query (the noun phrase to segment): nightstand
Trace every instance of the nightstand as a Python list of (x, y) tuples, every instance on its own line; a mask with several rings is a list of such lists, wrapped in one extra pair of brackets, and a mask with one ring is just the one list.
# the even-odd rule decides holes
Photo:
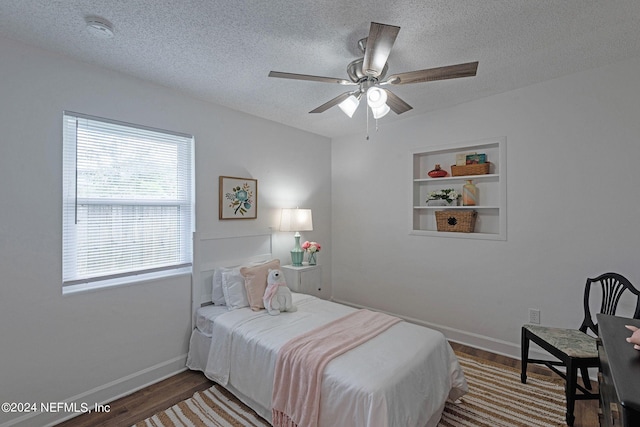
[(320, 265), (309, 265), (305, 264), (301, 266), (286, 265), (281, 267), (286, 281), (289, 288), (294, 292), (310, 294), (318, 297), (322, 297), (322, 278)]

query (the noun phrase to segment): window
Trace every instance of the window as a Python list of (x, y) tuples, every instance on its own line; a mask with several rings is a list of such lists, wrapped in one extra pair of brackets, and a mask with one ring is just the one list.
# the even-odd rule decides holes
[(63, 198), (63, 285), (67, 286), (188, 267), (192, 263), (193, 197), (193, 136), (148, 128), (65, 111), (63, 118)]

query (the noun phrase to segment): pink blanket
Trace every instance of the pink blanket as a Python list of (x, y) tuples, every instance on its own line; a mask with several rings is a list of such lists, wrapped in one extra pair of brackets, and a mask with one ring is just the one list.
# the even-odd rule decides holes
[(275, 368), (272, 402), (273, 427), (316, 427), (318, 422), (320, 399), (321, 381), (325, 366), (336, 357), (380, 334), (402, 320), (397, 317), (362, 309), (294, 338), (288, 341), (279, 351)]

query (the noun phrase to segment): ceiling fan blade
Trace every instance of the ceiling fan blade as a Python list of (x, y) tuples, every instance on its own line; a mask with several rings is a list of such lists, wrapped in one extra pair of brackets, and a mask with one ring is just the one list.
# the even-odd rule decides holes
[(283, 72), (274, 71), (270, 71), (269, 77), (273, 77), (280, 78), (301, 80), (321, 82), (328, 83), (337, 83), (343, 85), (357, 85), (349, 80), (338, 78), (317, 76), (311, 75), (299, 74)]
[(389, 56), (394, 43), (400, 29), (400, 27), (371, 22), (370, 30), (365, 49), (362, 70), (364, 74), (374, 77), (380, 76)]
[(421, 70), (391, 75), (385, 82), (395, 85), (416, 83), (466, 77), (475, 76), (479, 62), (474, 62)]
[(401, 114), (414, 108), (408, 104), (403, 100), (392, 92), (386, 89), (382, 89), (387, 93), (387, 99), (386, 103), (392, 111), (393, 111), (397, 114)]
[(334, 106), (340, 103), (349, 97), (352, 93), (353, 92), (346, 92), (334, 98), (311, 111), (309, 112), (312, 113), (321, 113)]

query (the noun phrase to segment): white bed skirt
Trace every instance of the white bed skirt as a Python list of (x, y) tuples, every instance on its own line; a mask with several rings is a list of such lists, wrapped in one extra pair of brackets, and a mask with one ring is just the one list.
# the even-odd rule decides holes
[[(204, 334), (197, 329), (194, 329), (190, 339), (190, 348), (187, 361), (187, 367), (192, 370), (196, 370), (205, 372), (211, 343), (211, 337)], [(265, 408), (236, 389), (230, 383), (224, 387), (246, 405), (253, 409), (257, 414), (271, 423), (272, 415), (270, 408)]]

